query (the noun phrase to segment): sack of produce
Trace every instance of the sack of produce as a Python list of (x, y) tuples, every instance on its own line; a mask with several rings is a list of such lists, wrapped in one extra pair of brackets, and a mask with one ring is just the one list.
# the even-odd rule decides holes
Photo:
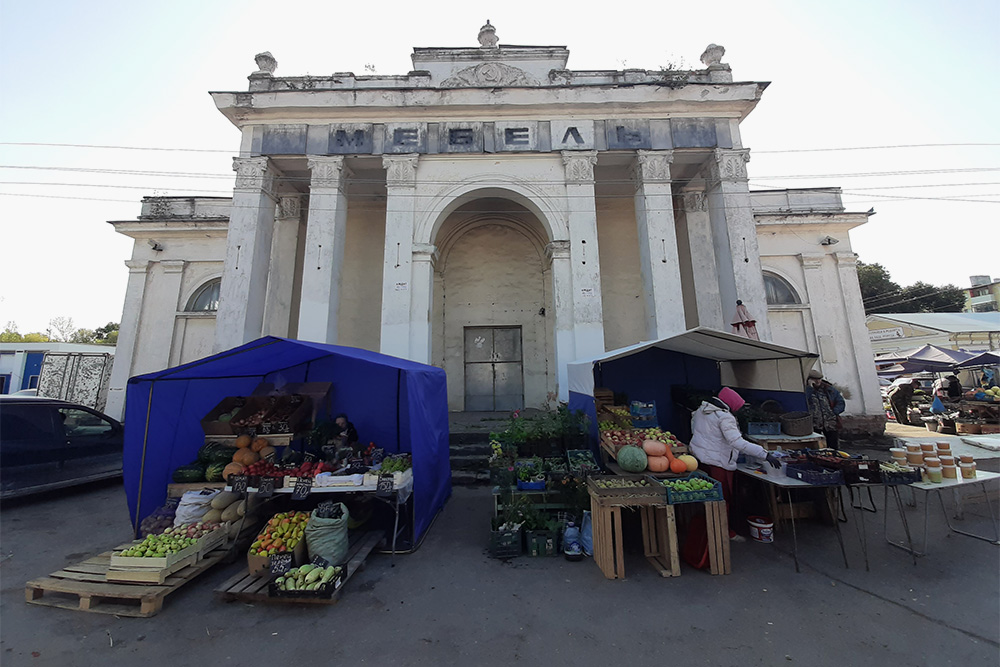
[(211, 502), (221, 491), (217, 489), (203, 489), (198, 491), (188, 491), (184, 493), (177, 508), (173, 524), (174, 526), (195, 523), (201, 520), (208, 511), (212, 509)]
[(140, 522), (140, 537), (144, 538), (151, 534), (159, 534), (165, 529), (172, 526), (180, 499), (176, 498), (168, 498), (166, 502), (155, 510)]
[(346, 506), (342, 503), (334, 503), (332, 511), (321, 507), (313, 511), (307, 524), (305, 531), (306, 544), (310, 558), (320, 556), (326, 560), (332, 565), (341, 565), (346, 561), (349, 543), (348, 538), (348, 527), (349, 513)]

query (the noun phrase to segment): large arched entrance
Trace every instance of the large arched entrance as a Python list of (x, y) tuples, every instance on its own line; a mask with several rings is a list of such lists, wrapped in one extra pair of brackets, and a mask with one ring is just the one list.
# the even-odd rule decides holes
[(557, 387), (554, 369), (554, 310), (552, 306), (552, 282), (546, 250), (548, 238), (537, 218), (520, 204), (500, 198), (483, 198), (466, 203), (450, 214), (439, 228), (435, 241), (440, 253), (435, 273), (433, 316), (433, 363), (444, 368), (448, 374), (449, 406), (450, 410), (487, 411), (546, 406)]

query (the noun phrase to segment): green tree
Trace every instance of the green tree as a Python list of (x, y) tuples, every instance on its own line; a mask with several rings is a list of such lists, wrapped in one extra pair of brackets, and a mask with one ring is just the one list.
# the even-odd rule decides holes
[(8, 322), (4, 329), (0, 334), (0, 342), (23, 342), (23, 336), (18, 331), (18, 327), (14, 321), (8, 321)]
[(887, 269), (879, 263), (868, 264), (857, 262), (859, 284), (866, 314), (890, 313), (937, 312), (960, 312), (964, 306), (965, 295), (962, 289), (950, 284), (940, 287), (917, 281), (912, 285), (904, 287), (893, 281)]
[(22, 341), (27, 343), (44, 342), (49, 342), (52, 340), (47, 334), (39, 332), (31, 332), (33, 333), (24, 334)]
[(94, 342), (101, 344), (116, 344), (119, 330), (119, 323), (110, 322), (105, 325), (96, 329), (95, 334)]
[(83, 328), (81, 328), (72, 333), (68, 342), (75, 343), (91, 344), (96, 342), (96, 335), (94, 330)]

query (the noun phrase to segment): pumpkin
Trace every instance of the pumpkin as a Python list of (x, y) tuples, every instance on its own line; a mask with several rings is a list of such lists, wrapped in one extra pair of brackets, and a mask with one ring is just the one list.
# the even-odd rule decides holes
[(665, 456), (648, 456), (647, 463), (648, 469), (652, 472), (657, 473), (669, 471), (670, 466), (670, 460)]
[(643, 451), (650, 457), (665, 457), (668, 450), (668, 448), (666, 444), (656, 440), (645, 440), (642, 445)]
[(250, 448), (255, 452), (259, 452), (266, 447), (268, 447), (270, 444), (265, 438), (259, 437), (252, 441)]
[(687, 466), (685, 462), (679, 459), (675, 459), (671, 460), (669, 465), (670, 471), (677, 474), (681, 474), (687, 472)]
[(686, 454), (676, 457), (680, 460), (685, 462), (688, 472), (692, 472), (698, 468), (698, 463), (697, 459), (693, 456), (689, 454)]
[(258, 461), (260, 458), (259, 454), (248, 448), (242, 448), (237, 450), (233, 457), (233, 461), (248, 466)]
[(618, 464), (624, 471), (632, 473), (639, 473), (645, 471), (647, 464), (647, 457), (644, 451), (638, 447), (633, 445), (628, 445), (619, 450), (617, 457)]
[(223, 479), (227, 481), (231, 475), (242, 475), (245, 471), (245, 466), (238, 462), (234, 462), (227, 464), (223, 470)]
[(235, 442), (235, 446), (238, 448), (246, 448), (251, 446), (252, 440), (251, 436), (245, 434), (238, 437)]

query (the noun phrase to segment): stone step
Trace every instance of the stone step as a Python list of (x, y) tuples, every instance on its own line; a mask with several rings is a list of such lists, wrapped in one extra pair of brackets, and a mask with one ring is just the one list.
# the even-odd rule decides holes
[(492, 452), (491, 446), (487, 443), (472, 443), (456, 444), (452, 443), (449, 448), (451, 454), (456, 455), (478, 455), (488, 458)]
[(476, 444), (483, 444), (488, 446), (490, 441), (489, 434), (469, 431), (453, 431), (449, 433), (449, 444), (453, 445)]
[(489, 470), (489, 463), (487, 457), (470, 455), (456, 455), (453, 453), (450, 458), (450, 468), (453, 470)]
[(489, 470), (457, 470), (453, 469), (451, 475), (451, 480), (453, 485), (467, 486), (484, 485), (489, 485)]

